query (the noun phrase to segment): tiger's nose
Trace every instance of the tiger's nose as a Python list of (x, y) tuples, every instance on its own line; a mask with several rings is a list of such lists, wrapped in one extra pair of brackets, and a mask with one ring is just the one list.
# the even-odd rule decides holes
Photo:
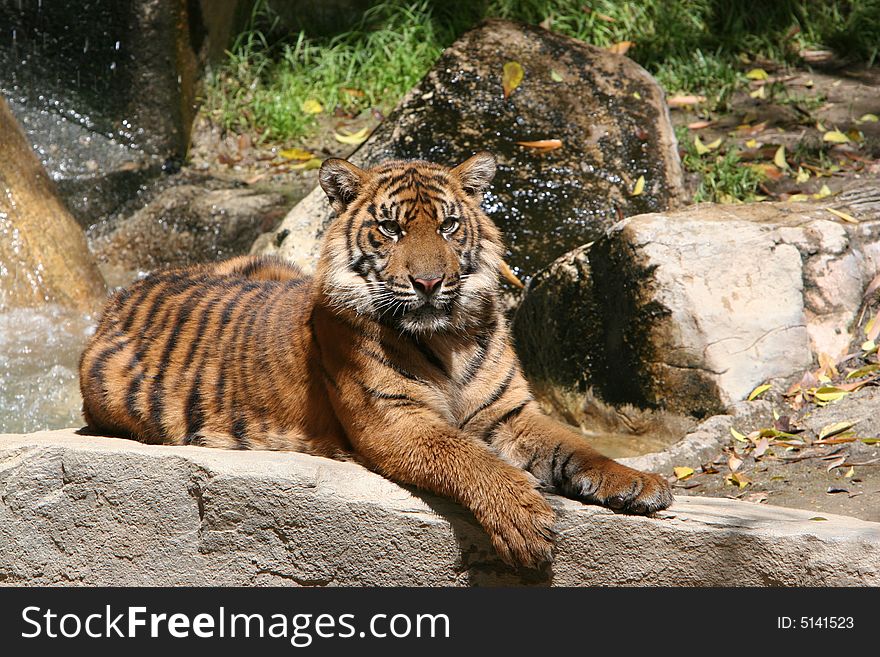
[(418, 277), (410, 277), (414, 289), (418, 292), (426, 297), (429, 297), (437, 291), (441, 286), (442, 281), (444, 277), (429, 274)]

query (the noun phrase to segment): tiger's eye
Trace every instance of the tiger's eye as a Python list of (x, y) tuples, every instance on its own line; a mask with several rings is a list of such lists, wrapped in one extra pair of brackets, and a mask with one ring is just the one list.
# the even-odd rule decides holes
[(460, 224), (456, 217), (447, 217), (442, 223), (439, 228), (440, 232), (447, 235), (454, 233), (458, 228)]
[(378, 226), (380, 232), (389, 237), (398, 237), (402, 232), (399, 224), (395, 221), (390, 220), (386, 220), (379, 223)]

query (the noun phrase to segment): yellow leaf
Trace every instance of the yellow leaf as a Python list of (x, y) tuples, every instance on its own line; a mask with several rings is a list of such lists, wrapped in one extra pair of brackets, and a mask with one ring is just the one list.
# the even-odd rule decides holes
[(787, 201), (792, 202), (801, 202), (809, 200), (810, 197), (808, 195), (800, 193), (789, 195)]
[(871, 122), (876, 122), (880, 121), (877, 115), (870, 113), (866, 113), (861, 116), (857, 121), (858, 123)]
[(715, 150), (719, 148), (722, 142), (722, 138), (718, 138), (705, 146), (708, 150)]
[(283, 150), (278, 153), (280, 157), (289, 160), (309, 160), (314, 157), (313, 153), (299, 148), (288, 149)]
[(861, 346), (862, 351), (869, 353), (875, 352), (878, 348), (874, 340), (869, 340), (864, 342)]
[(606, 49), (612, 53), (621, 55), (625, 55), (635, 42), (629, 41), (623, 41), (613, 44)]
[(847, 213), (837, 210), (831, 208), (827, 208), (828, 211), (848, 223), (858, 224), (859, 223), (857, 219)]
[(756, 387), (749, 395), (747, 399), (751, 401), (755, 399), (762, 394), (773, 387), (771, 384), (763, 384)]
[(752, 149), (757, 148), (758, 144), (757, 140), (752, 138), (753, 139), (750, 139), (745, 142), (745, 146), (750, 149)]
[(300, 162), (296, 164), (289, 167), (294, 170), (310, 170), (320, 168), (322, 160), (318, 158), (313, 158), (306, 161)]
[(844, 478), (852, 478), (854, 475), (854, 468), (855, 467), (851, 466), (848, 471), (844, 474)]
[(825, 198), (833, 194), (832, 193), (827, 185), (823, 184), (819, 191), (811, 196), (815, 199), (820, 199)]
[(685, 467), (674, 467), (673, 470), (677, 479), (680, 480), (686, 479), (694, 474), (694, 470), (689, 467)]
[(824, 402), (830, 402), (837, 401), (846, 396), (850, 392), (831, 386), (823, 386), (823, 387), (816, 389), (814, 393), (815, 398)]
[(880, 364), (872, 363), (859, 368), (850, 372), (846, 375), (846, 379), (860, 378), (876, 372), (880, 369)]
[(699, 136), (696, 136), (694, 140), (695, 149), (698, 155), (703, 155), (709, 153), (710, 149), (705, 145), (704, 145)]
[(504, 100), (506, 100), (510, 95), (521, 83), (524, 77), (524, 69), (518, 62), (510, 61), (503, 65), (502, 83)]
[(641, 97), (640, 93), (636, 91), (637, 92), (633, 92), (632, 96), (636, 99), (640, 101)]
[(334, 138), (339, 142), (352, 145), (358, 145), (362, 143), (367, 139), (369, 128), (366, 127), (355, 133), (342, 134), (334, 131)]
[(640, 176), (636, 182), (633, 190), (631, 196), (638, 196), (642, 194), (644, 190), (645, 184), (645, 180), (644, 176)]
[(798, 170), (796, 178), (796, 183), (801, 184), (809, 180), (811, 175), (809, 171), (805, 171), (802, 167), (798, 167)]
[(838, 422), (827, 425), (821, 428), (818, 437), (820, 441), (828, 437), (839, 434), (853, 427), (858, 422), (841, 421), (843, 422)]
[(760, 68), (754, 68), (747, 72), (746, 75), (747, 78), (753, 80), (765, 80), (769, 77), (767, 73), (764, 69)]
[(747, 443), (748, 441), (746, 437), (731, 426), (730, 432), (734, 439), (740, 442)]
[(789, 167), (786, 160), (785, 153), (785, 148), (782, 144), (777, 150), (774, 156), (774, 163), (780, 170), (788, 169)]
[(749, 94), (751, 98), (762, 99), (766, 98), (765, 86), (762, 86), (757, 89), (753, 91)]
[(743, 474), (734, 472), (726, 477), (725, 480), (729, 483), (733, 485), (738, 486), (740, 489), (745, 487), (752, 482), (746, 477)]
[(308, 114), (316, 114), (321, 113), (324, 109), (320, 102), (314, 99), (308, 99), (302, 102), (301, 107), (302, 111)]
[(837, 130), (827, 131), (823, 136), (823, 141), (834, 143), (846, 143), (850, 142), (849, 137), (845, 134)]
[(563, 78), (562, 75), (555, 70), (551, 70), (551, 79), (555, 82), (563, 82)]

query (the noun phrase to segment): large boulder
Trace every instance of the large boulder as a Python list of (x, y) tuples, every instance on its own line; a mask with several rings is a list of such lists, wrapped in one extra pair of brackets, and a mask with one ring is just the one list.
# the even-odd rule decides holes
[(678, 497), (673, 507), (652, 517), (631, 516), (551, 495), (547, 497), (557, 513), (555, 562), (541, 571), (514, 570), (500, 562), (487, 537), (469, 512), (451, 501), (402, 487), (357, 465), (302, 454), (219, 450), (206, 448), (153, 446), (117, 439), (79, 436), (67, 430), (28, 435), (0, 435), (0, 580), (6, 585), (218, 586), (465, 586), (469, 585), (646, 586), (880, 586), (880, 524), (823, 513), (824, 522), (815, 522), (815, 513), (724, 499)]
[(235, 24), (234, 18), (239, 0), (200, 3), (177, 0), (97, 0), (87, 3), (25, 1), (0, 3), (0, 95), (6, 97), (30, 141), (75, 217), (86, 226), (129, 199), (143, 182), (184, 158), (195, 111), (195, 86), (201, 66), (210, 50), (223, 49)]
[(85, 311), (95, 308), (105, 293), (104, 283), (88, 248), (82, 230), (59, 199), (54, 186), (34, 153), (3, 98), (0, 96), (0, 207), (0, 313), (13, 308), (38, 307), (51, 302)]
[[(370, 166), (389, 159), (424, 159), (453, 166), (481, 149), (497, 155), (500, 164), (492, 189), (485, 197), (484, 210), (503, 230), (509, 247), (508, 261), (515, 271), (526, 278), (572, 247), (594, 239), (619, 218), (672, 208), (682, 200), (683, 188), (676, 142), (661, 88), (646, 71), (629, 59), (537, 27), (492, 20), (467, 33), (446, 50), (431, 71), (411, 91), (350, 159), (360, 166)], [(258, 250), (279, 253), (306, 267), (313, 266), (320, 234), (333, 215), (319, 187), (290, 212), (272, 239), (262, 241)], [(525, 71), (522, 83), (504, 100), (501, 75), (505, 62), (519, 62)], [(546, 151), (516, 144), (558, 138), (564, 146)], [(634, 195), (639, 178), (644, 178), (644, 192)]]
[[(856, 339), (863, 291), (880, 270), (880, 189), (844, 193), (836, 199), (813, 204), (775, 203), (724, 206), (700, 205), (676, 212), (641, 215), (619, 222), (591, 246), (569, 252), (534, 279), (514, 320), (514, 334), (524, 367), (539, 394), (573, 403), (591, 386), (609, 403), (624, 402), (704, 416), (722, 412), (766, 380), (791, 378), (809, 368), (820, 353), (839, 359)], [(856, 218), (852, 224), (827, 211), (830, 206)]]
[(284, 215), (290, 205), (282, 194), (258, 191), (244, 187), (229, 187), (228, 183), (210, 179), (193, 179), (157, 191), (145, 205), (123, 220), (114, 221), (94, 231), (91, 246), (110, 285), (126, 285), (137, 271), (151, 271), (161, 267), (181, 266), (218, 260), (246, 253), (257, 236), (273, 227)]

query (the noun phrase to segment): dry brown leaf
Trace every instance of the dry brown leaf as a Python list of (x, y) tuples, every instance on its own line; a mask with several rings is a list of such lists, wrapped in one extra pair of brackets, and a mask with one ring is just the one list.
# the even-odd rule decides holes
[(628, 51), (635, 43), (631, 41), (621, 41), (610, 46), (605, 49), (612, 53), (620, 55), (625, 55)]
[(561, 148), (563, 146), (563, 142), (559, 139), (544, 139), (546, 140), (526, 141), (517, 141), (516, 144), (524, 147), (538, 149), (547, 151)]
[(706, 97), (699, 95), (677, 95), (667, 98), (667, 104), (673, 108), (686, 107), (693, 106), (706, 101)]
[(728, 458), (728, 466), (731, 472), (736, 472), (743, 463), (742, 459), (738, 458), (734, 453)]
[(502, 260), (500, 265), (499, 270), (503, 278), (516, 287), (523, 290), (525, 286), (512, 270), (506, 262)]
[(770, 442), (769, 438), (765, 437), (759, 440), (756, 445), (753, 453), (753, 457), (757, 459), (761, 457), (767, 450), (769, 448)]

